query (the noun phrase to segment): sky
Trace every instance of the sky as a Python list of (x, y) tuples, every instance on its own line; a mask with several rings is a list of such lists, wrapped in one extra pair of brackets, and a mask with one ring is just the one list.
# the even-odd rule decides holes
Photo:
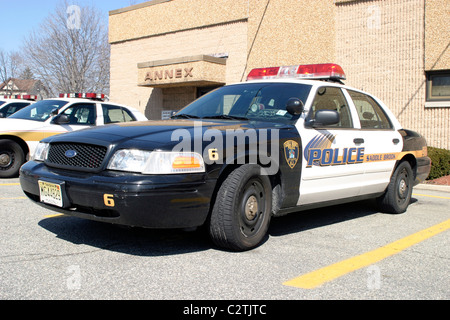
[[(44, 22), (46, 17), (55, 10), (56, 6), (60, 3), (64, 3), (64, 0), (0, 0), (0, 30), (1, 34), (0, 43), (0, 50), (7, 52), (20, 51), (23, 39), (27, 36), (29, 32), (36, 29)], [(85, 6), (94, 7), (104, 14), (105, 24), (108, 24), (109, 11), (126, 7), (135, 4), (141, 3), (146, 1), (140, 0), (67, 0), (68, 5), (75, 4), (81, 6)]]

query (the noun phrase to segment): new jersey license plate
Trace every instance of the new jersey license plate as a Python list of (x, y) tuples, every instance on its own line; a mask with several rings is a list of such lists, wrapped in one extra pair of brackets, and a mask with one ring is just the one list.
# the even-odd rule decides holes
[(63, 207), (63, 205), (62, 188), (60, 184), (58, 184), (42, 181), (38, 181), (39, 185), (40, 195), (40, 201), (44, 203), (54, 205), (59, 207)]

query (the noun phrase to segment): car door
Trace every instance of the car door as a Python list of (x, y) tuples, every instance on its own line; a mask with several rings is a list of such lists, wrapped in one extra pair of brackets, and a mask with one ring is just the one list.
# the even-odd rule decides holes
[[(341, 88), (333, 86), (322, 86), (317, 89), (304, 123), (299, 122), (297, 126), (302, 140), (303, 156), (302, 171), (300, 187), (300, 194), (298, 205), (310, 204), (357, 196), (360, 190), (364, 169), (363, 163), (364, 149), (357, 138), (355, 126), (355, 113)], [(331, 125), (310, 124), (315, 120), (315, 116), (319, 110), (332, 110), (339, 113), (339, 123)]]
[(71, 105), (59, 114), (68, 116), (69, 122), (65, 124), (57, 125), (59, 124), (52, 124), (52, 126), (60, 126), (60, 129), (66, 132), (74, 131), (83, 129), (91, 127), (97, 125), (97, 112), (96, 103), (84, 103), (75, 103)]
[(134, 115), (127, 109), (121, 106), (117, 105), (105, 104), (101, 104), (103, 116), (103, 123), (106, 124), (114, 123), (127, 122), (136, 121), (136, 119)]
[(360, 140), (361, 144), (364, 148), (364, 179), (362, 179), (361, 194), (368, 194), (382, 192), (387, 187), (394, 167), (396, 163), (396, 157), (397, 153), (402, 151), (402, 145), (403, 141), (399, 132), (394, 128), (394, 124), (390, 121), (389, 117), (380, 104), (371, 96), (361, 92), (350, 90), (347, 91), (356, 110), (359, 129), (356, 138)]

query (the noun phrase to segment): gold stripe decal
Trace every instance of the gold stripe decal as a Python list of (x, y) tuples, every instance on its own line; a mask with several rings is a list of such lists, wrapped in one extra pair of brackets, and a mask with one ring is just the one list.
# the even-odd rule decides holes
[(4, 132), (0, 134), (0, 136), (5, 135), (11, 135), (16, 136), (24, 140), (25, 141), (39, 141), (45, 138), (59, 134), (64, 133), (65, 133), (65, 131), (57, 132), (35, 131), (21, 131), (13, 132), (15, 131), (12, 131), (8, 132)]

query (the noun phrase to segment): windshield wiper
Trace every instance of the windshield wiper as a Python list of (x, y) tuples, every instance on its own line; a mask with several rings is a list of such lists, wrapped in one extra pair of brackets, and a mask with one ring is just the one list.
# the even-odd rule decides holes
[(249, 120), (248, 118), (239, 116), (225, 115), (215, 115), (211, 116), (206, 116), (202, 118), (205, 119), (218, 119), (235, 120)]
[(177, 114), (172, 116), (171, 115), (171, 119), (181, 118), (188, 119), (199, 119), (199, 117), (194, 115), (184, 114)]

